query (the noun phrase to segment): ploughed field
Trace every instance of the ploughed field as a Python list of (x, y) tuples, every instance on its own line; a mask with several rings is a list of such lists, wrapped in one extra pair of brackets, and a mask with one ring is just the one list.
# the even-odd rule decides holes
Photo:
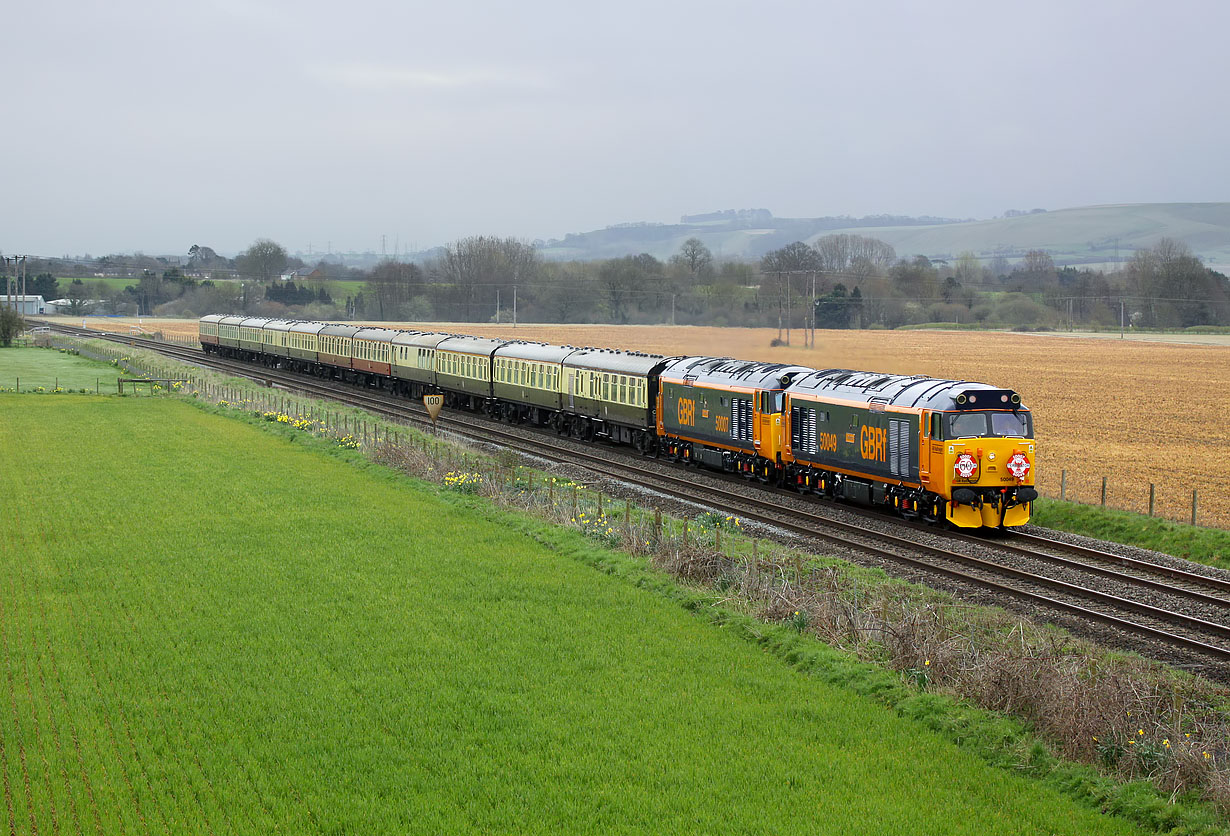
[[(695, 832), (920, 833), (1128, 833), (1131, 829), (1006, 770), (998, 769), (873, 701), (807, 678), (735, 634), (694, 617), (676, 603), (547, 547), (464, 497), (359, 463), (358, 454), (168, 400), (1, 394), (0, 400), (0, 596), (0, 770), (4, 832), (196, 833)], [(90, 444), (84, 455), (47, 456), (67, 425)]]
[[(708, 354), (810, 365), (974, 380), (1018, 390), (1036, 415), (1038, 488), (1047, 496), (1060, 496), (1060, 470), (1067, 470), (1067, 496), (1083, 502), (1100, 503), (1102, 478), (1107, 477), (1109, 506), (1144, 512), (1148, 509), (1148, 484), (1155, 483), (1157, 515), (1179, 520), (1190, 519), (1193, 488), (1198, 490), (1198, 522), (1230, 529), (1230, 484), (1225, 465), (1230, 443), (1230, 423), (1224, 418), (1230, 396), (1230, 346), (1081, 338), (994, 332), (890, 331), (818, 331), (816, 349), (803, 348), (803, 331), (792, 331), (792, 346), (770, 347), (777, 330), (675, 326), (525, 325), (516, 327), (467, 323), (407, 323), (402, 326), (571, 344), (614, 347), (666, 354)], [(144, 327), (187, 336), (196, 335), (195, 321), (145, 319)], [(127, 330), (109, 320), (89, 320), (92, 327)]]

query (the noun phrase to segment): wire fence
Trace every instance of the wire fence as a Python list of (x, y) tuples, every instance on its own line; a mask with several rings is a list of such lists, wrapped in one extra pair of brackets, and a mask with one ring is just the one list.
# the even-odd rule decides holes
[(1073, 469), (1060, 468), (1041, 477), (1036, 487), (1042, 496), (1080, 504), (1132, 512), (1189, 524), (1223, 528), (1230, 528), (1230, 492), (1225, 485), (1199, 485), (1181, 480), (1146, 482), (1131, 478), (1110, 476)]

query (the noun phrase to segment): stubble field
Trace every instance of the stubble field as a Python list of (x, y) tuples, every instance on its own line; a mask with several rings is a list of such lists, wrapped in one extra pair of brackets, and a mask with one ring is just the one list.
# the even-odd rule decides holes
[[(988, 332), (896, 331), (819, 331), (815, 349), (803, 347), (803, 331), (793, 331), (790, 346), (771, 346), (777, 330), (672, 326), (542, 325), (501, 326), (470, 323), (404, 323), (406, 327), (582, 345), (616, 347), (665, 354), (727, 355), (750, 359), (973, 380), (1016, 389), (1035, 413), (1038, 442), (1037, 479), (1044, 495), (1059, 496), (1061, 471), (1067, 470), (1067, 496), (1085, 502), (1100, 502), (1102, 477), (1108, 478), (1108, 505), (1129, 510), (1147, 511), (1150, 482), (1156, 485), (1156, 514), (1178, 520), (1190, 519), (1193, 489), (1199, 492), (1198, 522), (1230, 528), (1230, 491), (1223, 469), (1230, 443), (1230, 423), (1224, 418), (1230, 399), (1230, 345), (1172, 343)], [(144, 328), (182, 336), (196, 335), (195, 321), (145, 319)], [(128, 332), (126, 320), (90, 320), (90, 326)]]

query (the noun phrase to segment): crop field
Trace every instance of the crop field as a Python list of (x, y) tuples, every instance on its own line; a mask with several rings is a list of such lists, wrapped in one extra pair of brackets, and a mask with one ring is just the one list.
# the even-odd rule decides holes
[[(0, 395), (0, 771), (4, 833), (436, 833), (455, 832), (686, 833), (1130, 833), (1132, 829), (974, 756), (872, 701), (800, 675), (760, 649), (658, 595), (553, 552), (453, 494), (355, 463), (353, 452), (301, 441), (171, 400), (8, 396)], [(89, 443), (88, 456), (46, 456), (67, 425)]]
[[(1147, 511), (1150, 482), (1156, 484), (1156, 514), (1178, 520), (1190, 519), (1193, 489), (1198, 491), (1198, 522), (1230, 529), (1230, 487), (1223, 469), (1225, 451), (1230, 448), (1230, 424), (1221, 418), (1230, 386), (1230, 341), (1218, 337), (1211, 345), (989, 332), (897, 331), (820, 331), (815, 349), (802, 348), (803, 332), (793, 331), (792, 346), (770, 347), (777, 330), (661, 326), (524, 325), (517, 327), (474, 324), (417, 324), (413, 327), (575, 344), (617, 347), (667, 354), (712, 354), (804, 364), (820, 368), (839, 367), (974, 380), (1017, 389), (1035, 413), (1038, 442), (1037, 478), (1043, 494), (1059, 497), (1062, 470), (1067, 470), (1067, 498), (1100, 503), (1102, 477), (1107, 479), (1107, 503), (1113, 507), (1142, 512)], [(195, 321), (158, 320), (158, 327), (187, 336), (196, 335)], [(91, 325), (123, 330), (127, 322), (91, 319)]]

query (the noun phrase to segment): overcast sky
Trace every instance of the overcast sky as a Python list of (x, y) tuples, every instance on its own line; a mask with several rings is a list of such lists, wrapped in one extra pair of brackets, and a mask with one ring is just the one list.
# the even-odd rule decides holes
[(764, 206), (780, 217), (886, 213), (988, 218), (1009, 209), (1129, 202), (1230, 200), (1230, 2), (1149, 2), (722, 2), (527, 0), (517, 3), (278, 0), (113, 0), (7, 3), (0, 59), (0, 251), (37, 254), (184, 253), (195, 242), (229, 254), (267, 236), (294, 250), (366, 250), (424, 248), (475, 233), (546, 239), (632, 220), (675, 222), (681, 213)]

